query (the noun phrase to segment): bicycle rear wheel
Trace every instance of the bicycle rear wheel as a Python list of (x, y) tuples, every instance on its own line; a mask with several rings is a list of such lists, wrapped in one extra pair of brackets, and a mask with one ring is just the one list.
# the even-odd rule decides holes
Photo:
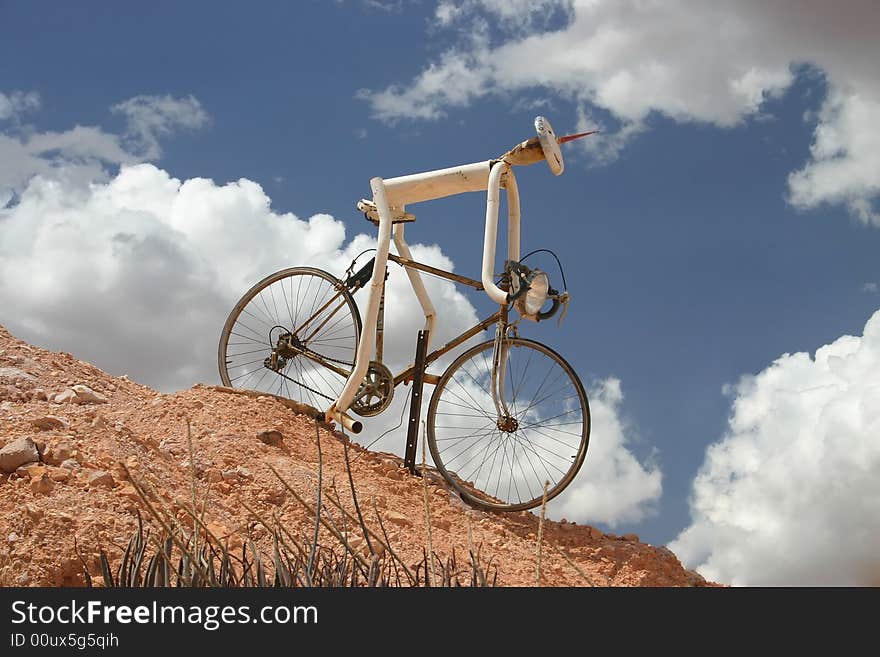
[(590, 414), (587, 396), (579, 379), (569, 364), (557, 353), (543, 344), (523, 338), (507, 338), (503, 381), (498, 381), (509, 413), (498, 412), (492, 393), (494, 340), (475, 346), (457, 358), (441, 376), (430, 401), (427, 424), (428, 442), (436, 467), (467, 502), (482, 508), (499, 511), (514, 511), (534, 508), (542, 503), (545, 481), (549, 482), (547, 500), (554, 498), (571, 482), (583, 463), (589, 443)]
[(232, 310), (223, 328), (218, 349), (218, 364), (222, 382), (225, 386), (251, 389), (286, 397), (321, 409), (337, 398), (352, 368), (361, 331), (361, 318), (353, 298), (337, 278), (319, 268), (297, 267), (279, 271), (263, 279), (246, 292)]

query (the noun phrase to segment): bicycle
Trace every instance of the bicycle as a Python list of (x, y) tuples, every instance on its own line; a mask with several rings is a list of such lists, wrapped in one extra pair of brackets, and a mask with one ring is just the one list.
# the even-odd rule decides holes
[[(415, 448), (424, 382), (435, 386), (427, 410), (427, 441), (436, 468), (467, 503), (497, 512), (531, 509), (563, 492), (582, 466), (589, 443), (590, 417), (588, 398), (574, 369), (555, 351), (536, 341), (518, 337), (520, 319), (539, 321), (553, 317), (569, 300), (569, 294), (551, 288), (548, 275), (520, 262), (520, 204), (513, 168), (545, 160), (555, 176), (564, 171), (560, 145), (593, 132), (557, 137), (546, 117), (535, 118), (536, 136), (522, 142), (497, 159), (388, 179), (371, 179), (372, 199), (361, 199), (356, 206), (379, 228), (375, 257), (355, 272), (356, 258), (342, 279), (314, 267), (292, 267), (273, 273), (254, 285), (236, 304), (223, 327), (218, 352), (221, 380), (228, 387), (250, 387), (319, 407), (331, 402), (321, 415), (326, 422), (336, 421), (355, 434), (364, 426), (347, 412), (369, 418), (387, 409), (397, 385), (413, 383), (405, 464), (415, 473)], [(477, 280), (414, 261), (404, 237), (405, 226), (416, 219), (405, 206), (470, 191), (488, 192), (481, 279)], [(395, 375), (383, 363), (385, 283), (389, 261), (403, 266), (427, 321), (419, 333), (414, 363)], [(486, 292), (500, 309), (434, 351), (427, 350), (437, 314), (422, 282), (420, 271)], [(506, 188), (508, 213), (508, 257), (497, 281), (494, 270), (500, 188)], [(495, 337), (465, 350), (439, 376), (425, 373), (426, 366), (495, 324)], [(370, 286), (364, 322), (352, 295)], [(510, 322), (511, 305), (521, 317)], [(398, 253), (389, 253), (392, 238)]]

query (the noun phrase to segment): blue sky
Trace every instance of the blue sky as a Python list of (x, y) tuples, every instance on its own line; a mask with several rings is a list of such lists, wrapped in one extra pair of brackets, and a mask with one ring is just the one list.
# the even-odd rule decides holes
[[(783, 465), (801, 452), (829, 454), (838, 429), (824, 429), (790, 400), (821, 365), (800, 374), (778, 358), (835, 344), (843, 359), (872, 363), (865, 325), (880, 305), (880, 220), (876, 211), (880, 165), (863, 144), (876, 143), (880, 88), (876, 71), (878, 11), (871, 2), (840, 3), (839, 12), (812, 5), (743, 3), (666, 3), (655, 6), (537, 2), (351, 2), (147, 3), (1, 3), (4, 38), (0, 43), (1, 186), (14, 194), (0, 215), (1, 322), (19, 336), (50, 348), (68, 350), (103, 367), (167, 389), (212, 377), (212, 363), (195, 363), (167, 378), (94, 343), (100, 317), (77, 317), (61, 332), (46, 328), (57, 316), (41, 307), (38, 288), (26, 304), (8, 272), (22, 267), (8, 245), (36, 243), (25, 234), (40, 219), (23, 213), (32, 175), (107, 185), (124, 166), (147, 160), (179, 182), (202, 177), (220, 186), (246, 179), (259, 184), (275, 215), (330, 215), (345, 227), (346, 241), (370, 228), (354, 207), (374, 175), (392, 176), (491, 158), (530, 135), (533, 116), (545, 113), (560, 133), (599, 126), (603, 133), (586, 146), (569, 146), (565, 175), (556, 179), (541, 165), (517, 172), (523, 203), (523, 248), (552, 248), (562, 260), (573, 301), (564, 322), (526, 328), (566, 356), (592, 390), (617, 380), (622, 396), (604, 398), (620, 446), (641, 464), (641, 473), (662, 472), (662, 495), (646, 494), (620, 514), (582, 520), (673, 547), (689, 566), (725, 581), (780, 583), (758, 563), (809, 525), (832, 517), (804, 518), (794, 490), (829, 485), (818, 473), (769, 469), (784, 445)], [(439, 247), (460, 273), (478, 276), (485, 200), (476, 194), (418, 207), (409, 240)], [(250, 282), (292, 261), (297, 248), (258, 222), (238, 228), (247, 239), (211, 242), (215, 277), (224, 277), (224, 259), (253, 257), (253, 267), (238, 267), (206, 316), (208, 324)], [(877, 368), (869, 366), (863, 376), (820, 384), (862, 398), (842, 448), (864, 454), (857, 469), (880, 474), (876, 413)], [(41, 135), (64, 135), (78, 125), (96, 129), (78, 146), (52, 144), (25, 167), (22, 147)], [(830, 547), (795, 557), (783, 583), (816, 582)], [(864, 582), (868, 558), (856, 549), (827, 583)], [(880, 491), (871, 479), (847, 494), (874, 501), (838, 527), (847, 532), (878, 508)], [(223, 317), (214, 333), (187, 323), (211, 355)], [(721, 466), (706, 457), (711, 444), (731, 458)], [(849, 335), (861, 339), (858, 355), (837, 339)], [(468, 296), (480, 315), (491, 310), (487, 299)], [(876, 519), (864, 530), (867, 543), (880, 539)], [(836, 460), (825, 472), (856, 480)], [(750, 540), (763, 547), (753, 556), (738, 554)], [(86, 266), (83, 254), (58, 280)], [(84, 306), (102, 313), (100, 294)], [(143, 290), (159, 285), (144, 272)], [(755, 462), (746, 466), (734, 453), (747, 453)], [(723, 515), (734, 506), (751, 517)], [(80, 202), (55, 199), (55, 209)], [(822, 457), (807, 459), (822, 472)]]

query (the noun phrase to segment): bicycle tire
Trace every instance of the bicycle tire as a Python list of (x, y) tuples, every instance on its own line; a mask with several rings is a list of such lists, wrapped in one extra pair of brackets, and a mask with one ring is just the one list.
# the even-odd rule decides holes
[[(507, 425), (503, 430), (486, 379), (491, 376), (494, 340), (479, 344), (460, 355), (440, 377), (430, 400), (427, 422), (428, 443), (436, 468), (466, 502), (479, 508), (495, 511), (518, 511), (534, 508), (542, 504), (545, 480), (550, 482), (546, 497), (550, 500), (559, 494), (574, 478), (583, 464), (589, 444), (590, 414), (588, 398), (581, 382), (571, 365), (555, 351), (539, 342), (523, 338), (507, 338), (508, 358), (504, 386), (511, 384), (509, 406), (517, 426)], [(547, 370), (538, 384), (526, 381), (528, 368), (537, 353), (547, 361)], [(492, 478), (500, 450), (501, 454), (497, 479)], [(472, 468), (470, 462), (482, 454), (482, 461)], [(484, 474), (483, 468), (491, 457), (489, 472)], [(520, 404), (531, 392), (529, 405)], [(541, 420), (539, 412), (554, 413)], [(509, 466), (509, 476), (504, 471), (505, 460)], [(529, 491), (524, 499), (520, 488)]]
[[(234, 306), (223, 327), (218, 348), (218, 365), (221, 381), (228, 387), (244, 387), (293, 399), (320, 409), (338, 396), (346, 380), (341, 375), (302, 355), (291, 357), (281, 371), (287, 378), (280, 376), (272, 369), (262, 365), (264, 359), (271, 355), (273, 347), (272, 331), (286, 330), (291, 333), (338, 293), (340, 304), (333, 304), (300, 329), (316, 327), (329, 315), (326, 323), (303, 346), (332, 361), (343, 363), (351, 370), (362, 330), (361, 316), (350, 292), (343, 287), (341, 281), (326, 271), (310, 267), (291, 267), (271, 274), (252, 286)], [(295, 300), (284, 296), (285, 304), (279, 307), (275, 290), (284, 295), (286, 281), (291, 294), (296, 285), (297, 291)], [(245, 347), (251, 351), (231, 353), (230, 347)], [(245, 355), (249, 361), (239, 363), (233, 359)], [(242, 315), (247, 315), (251, 326), (242, 321)], [(304, 337), (310, 331), (300, 330)], [(253, 369), (242, 372), (244, 366)]]

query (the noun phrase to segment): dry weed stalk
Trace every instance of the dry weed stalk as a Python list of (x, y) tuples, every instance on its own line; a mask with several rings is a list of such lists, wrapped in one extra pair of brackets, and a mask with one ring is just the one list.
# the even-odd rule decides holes
[(422, 469), (421, 469), (426, 531), (427, 549), (427, 559), (429, 566), (426, 573), (427, 582), (429, 587), (434, 587), (434, 574), (432, 530), (430, 513), (426, 459), (426, 449), (425, 422), (422, 420)]
[(545, 518), (547, 502), (547, 496), (549, 485), (549, 481), (545, 481), (543, 491), (541, 511), (539, 522), (537, 535), (536, 556), (536, 586), (541, 586), (542, 545), (543, 535), (543, 527)]
[[(190, 482), (189, 501), (173, 500), (172, 507), (184, 510), (194, 523), (190, 531), (146, 483), (136, 479), (123, 462), (121, 466), (147, 511), (161, 529), (160, 536), (151, 536), (138, 511), (138, 526), (123, 552), (120, 564), (114, 573), (104, 549), (100, 552), (99, 563), (104, 585), (108, 587), (175, 586), (201, 587), (304, 586), (462, 586), (461, 576), (467, 574), (470, 586), (494, 586), (497, 582), (497, 566), (491, 583), (485, 575), (492, 565), (491, 558), (484, 568), (478, 551), (474, 552), (469, 523), (470, 570), (463, 572), (458, 568), (454, 554), (444, 562), (433, 551), (426, 479), (424, 485), (428, 548), (422, 562), (414, 566), (415, 574), (392, 547), (382, 518), (373, 497), (373, 506), (381, 533), (374, 532), (367, 526), (360, 509), (345, 441), (346, 467), (357, 518), (343, 507), (334, 479), (325, 497), (342, 513), (340, 530), (330, 511), (323, 506), (323, 457), (318, 433), (318, 487), (314, 509), (291, 487), (271, 465), (267, 465), (291, 495), (316, 521), (310, 539), (298, 540), (273, 516), (273, 524), (239, 498), (241, 504), (272, 536), (272, 558), (265, 560), (249, 534), (243, 542), (240, 556), (234, 556), (206, 525), (205, 516), (210, 490), (209, 484), (199, 506), (198, 482), (191, 426), (187, 420), (187, 440)], [(369, 562), (349, 541), (349, 521), (357, 521), (369, 548)], [(331, 548), (318, 543), (321, 525), (339, 542)], [(94, 585), (88, 565), (76, 546), (87, 587)], [(428, 471), (423, 443), (423, 475)], [(423, 566), (426, 574), (424, 580), (419, 576)], [(154, 545), (153, 554), (149, 554), (150, 543)]]

